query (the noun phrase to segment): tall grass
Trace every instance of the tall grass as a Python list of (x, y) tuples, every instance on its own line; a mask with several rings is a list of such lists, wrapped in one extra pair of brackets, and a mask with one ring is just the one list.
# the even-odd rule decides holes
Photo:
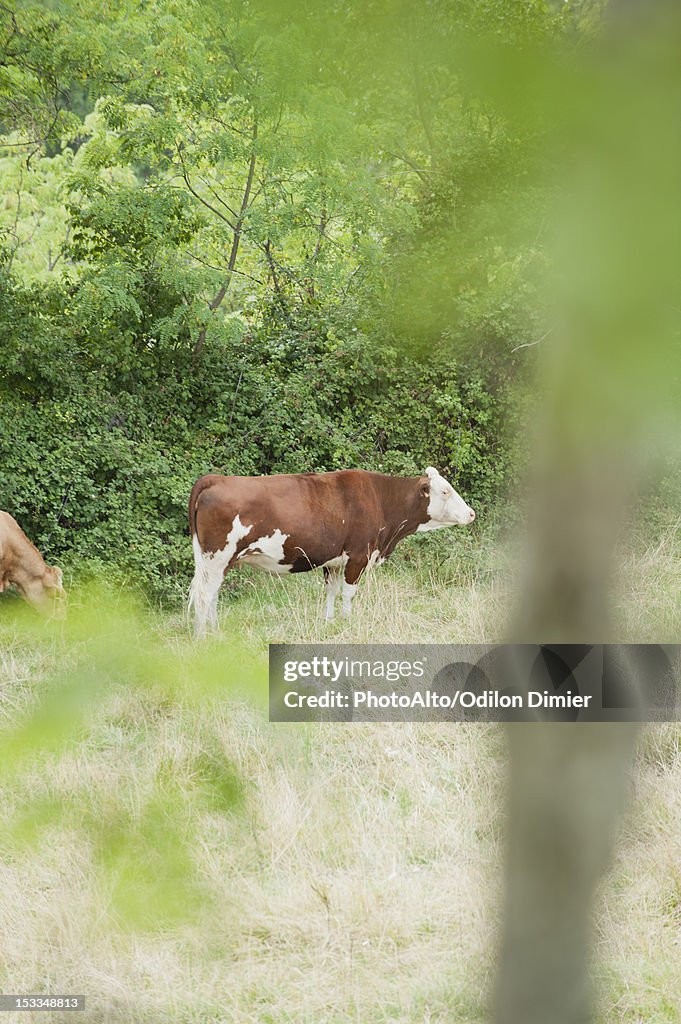
[[(506, 763), (502, 728), (471, 725), (268, 725), (261, 686), (266, 641), (484, 641), (501, 634), (510, 585), (506, 550), (487, 535), (471, 535), (433, 556), (417, 543), (362, 582), (351, 620), (322, 623), (323, 586), (312, 574), (282, 580), (246, 571), (227, 587), (221, 606), (222, 637), (196, 648), (181, 615), (130, 612), (122, 601), (99, 622), (75, 595), (68, 625), (48, 628), (5, 609), (0, 619), (2, 855), (0, 863), (0, 984), (5, 992), (86, 993), (88, 1021), (263, 1024), (435, 1024), (484, 1020), (499, 904)], [(601, 1022), (679, 1021), (681, 897), (681, 734), (674, 724), (645, 731), (632, 781), (633, 805), (595, 918)], [(650, 544), (640, 541), (623, 559), (619, 616), (623, 640), (679, 639), (679, 547), (673, 524)], [(83, 711), (72, 734), (31, 731), (47, 694), (58, 701), (81, 672)], [(29, 745), (25, 752), (7, 739), (19, 733)]]

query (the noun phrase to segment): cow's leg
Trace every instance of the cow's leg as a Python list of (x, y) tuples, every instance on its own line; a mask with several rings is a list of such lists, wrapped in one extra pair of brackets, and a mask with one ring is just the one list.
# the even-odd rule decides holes
[(355, 561), (351, 559), (347, 564), (345, 568), (342, 602), (342, 612), (345, 617), (349, 617), (351, 613), (352, 603), (354, 596), (356, 592), (359, 579), (366, 568), (367, 563), (366, 559)]
[(195, 565), (195, 573), (190, 587), (189, 598), (189, 609), (193, 611), (195, 635), (198, 639), (205, 636), (209, 628), (216, 629), (218, 624), (217, 615), (218, 596), (226, 568), (223, 561), (216, 557), (214, 553), (205, 553), (202, 549), (195, 535), (193, 542)]
[(209, 599), (209, 603), (207, 621), (209, 629), (214, 630), (218, 630), (218, 616), (217, 612), (218, 606), (219, 591), (222, 580), (217, 583), (217, 587), (212, 588), (212, 592)]
[(326, 592), (326, 608), (325, 617), (327, 621), (333, 621), (335, 612), (335, 601), (337, 596), (341, 590), (342, 582), (341, 569), (331, 569), (324, 567), (324, 573)]
[(209, 629), (216, 629), (218, 624), (217, 615), (218, 596), (222, 578), (216, 578), (214, 574), (206, 574), (201, 568), (197, 568), (190, 590), (190, 606), (194, 614), (194, 624), (195, 634), (198, 639), (204, 637)]

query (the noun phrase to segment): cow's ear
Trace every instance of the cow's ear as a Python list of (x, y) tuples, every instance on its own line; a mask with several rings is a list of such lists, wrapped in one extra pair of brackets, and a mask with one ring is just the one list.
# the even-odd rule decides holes
[(419, 493), (422, 498), (428, 498), (430, 495), (430, 487), (429, 482), (423, 482), (420, 486)]

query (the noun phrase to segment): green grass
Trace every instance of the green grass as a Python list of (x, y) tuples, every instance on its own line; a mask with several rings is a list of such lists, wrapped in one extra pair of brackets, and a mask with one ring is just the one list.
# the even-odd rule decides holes
[[(405, 543), (399, 557), (362, 582), (351, 621), (322, 622), (323, 588), (315, 573), (281, 580), (245, 570), (228, 588), (221, 605), (222, 636), (198, 647), (192, 643), (182, 614), (132, 610), (120, 591), (92, 609), (93, 597), (73, 595), (68, 623), (45, 626), (6, 600), (0, 607), (0, 791), (3, 809), (0, 870), (0, 988), (6, 992), (86, 993), (90, 1008), (84, 1020), (190, 1024), (436, 1024), (484, 1021), (499, 904), (506, 761), (502, 730), (496, 726), (403, 725), (269, 726), (262, 684), (266, 641), (481, 641), (501, 636), (511, 582), (507, 549), (487, 535), (471, 531), (446, 544)], [(633, 798), (611, 875), (603, 886), (595, 919), (601, 1024), (679, 1021), (681, 902), (681, 732), (675, 724), (648, 728), (642, 739), (631, 789)], [(618, 601), (622, 640), (679, 639), (681, 564), (674, 523), (649, 543), (640, 539), (623, 559), (623, 585)]]

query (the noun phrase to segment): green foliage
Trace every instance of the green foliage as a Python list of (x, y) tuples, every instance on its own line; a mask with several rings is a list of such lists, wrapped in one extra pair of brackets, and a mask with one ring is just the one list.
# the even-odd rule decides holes
[(545, 331), (539, 286), (545, 267), (540, 228), (547, 193), (536, 177), (536, 125), (505, 97), (504, 87), (538, 48), (589, 25), (591, 4), (568, 5), (560, 14), (544, 2), (346, 4), (313, 12), (304, 4), (230, 3), (119, 0), (103, 9), (68, 0), (3, 7), (0, 76), (0, 176), (7, 196), (0, 212), (3, 287), (0, 291), (0, 506), (9, 509), (47, 554), (73, 572), (114, 573), (171, 600), (186, 586), (190, 560), (184, 509), (193, 479), (208, 470), (247, 474), (363, 467), (414, 475), (433, 463), (478, 507), (494, 502), (516, 470), (512, 438), (533, 349), (518, 351)]
[[(192, 921), (209, 907), (214, 891), (196, 869), (197, 822), (208, 823), (213, 815), (236, 816), (247, 807), (248, 784), (224, 751), (215, 718), (234, 696), (264, 703), (264, 659), (247, 653), (236, 636), (209, 647), (209, 653), (185, 642), (169, 644), (158, 634), (159, 620), (113, 589), (91, 587), (73, 593), (68, 620), (47, 639), (45, 628), (16, 601), (16, 614), (3, 617), (0, 639), (3, 649), (38, 649), (47, 642), (53, 644), (54, 667), (35, 693), (28, 694), (0, 731), (0, 780), (17, 792), (26, 784), (28, 794), (13, 805), (2, 840), (2, 855), (12, 858), (44, 840), (44, 836), (60, 826), (77, 830), (91, 860), (92, 878), (105, 898), (106, 911), (116, 929), (152, 931)], [(93, 744), (93, 736), (99, 736), (101, 759), (144, 747), (145, 754), (156, 739), (164, 735), (163, 758), (147, 760), (132, 758), (137, 766), (135, 786), (119, 786), (115, 771), (99, 779), (81, 776), (66, 785), (53, 766), (70, 755), (78, 757)], [(192, 721), (185, 749), (168, 751), (166, 729), (184, 711)]]
[[(266, 328), (210, 350), (196, 366), (187, 350), (159, 345), (139, 358), (134, 376), (126, 363), (100, 356), (96, 373), (90, 349), (80, 348), (73, 338), (66, 347), (55, 346), (53, 332), (18, 343), (7, 361), (0, 357), (0, 379), (4, 384), (0, 438), (0, 507), (10, 509), (45, 554), (74, 571), (104, 573), (112, 562), (129, 584), (146, 586), (157, 595), (178, 600), (187, 584), (191, 558), (186, 532), (186, 504), (193, 480), (206, 471), (245, 474), (337, 469), (353, 465), (398, 474), (420, 474), (430, 463), (439, 466), (475, 504), (492, 501), (502, 484), (509, 462), (500, 441), (502, 407), (477, 379), (461, 382), (451, 362), (425, 364), (404, 358), (394, 348), (369, 346), (365, 337), (351, 331), (348, 340), (317, 322), (307, 327)], [(31, 387), (18, 395), (16, 384), (30, 375)], [(30, 303), (23, 329), (32, 331)], [(57, 318), (69, 324), (70, 314), (61, 310)]]

